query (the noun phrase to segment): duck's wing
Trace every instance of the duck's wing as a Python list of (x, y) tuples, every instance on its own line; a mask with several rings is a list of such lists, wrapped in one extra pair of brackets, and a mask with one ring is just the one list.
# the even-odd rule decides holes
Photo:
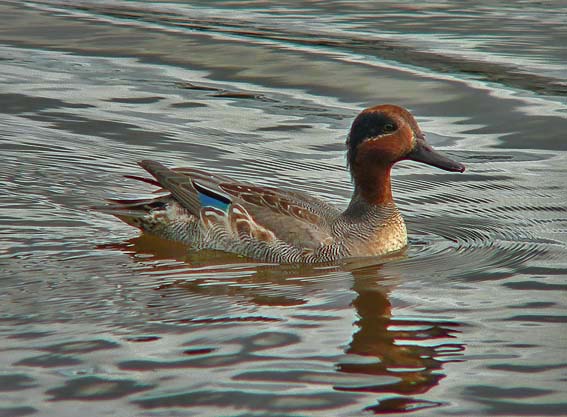
[(322, 227), (332, 222), (339, 214), (339, 210), (331, 205), (321, 200), (301, 192), (278, 189), (278, 188), (231, 182), (223, 182), (218, 184), (219, 189), (250, 209), (253, 213), (263, 211), (267, 214), (296, 218), (310, 224), (317, 225)]
[[(212, 183), (212, 185), (229, 179), (223, 176), (208, 173), (197, 169), (189, 168), (181, 168), (171, 169), (158, 162), (150, 160), (144, 160), (139, 162), (140, 166), (153, 176), (156, 180), (133, 176), (128, 176), (129, 178), (138, 179), (162, 188), (156, 192), (167, 191), (185, 208), (193, 215), (199, 215), (204, 202), (203, 200), (207, 195), (206, 190), (201, 191), (200, 183)], [(228, 196), (217, 195), (218, 201), (216, 205), (227, 205)], [(212, 200), (211, 204), (216, 201)]]
[[(191, 168), (170, 169), (157, 162), (146, 160), (139, 164), (156, 179), (156, 183), (168, 192), (191, 213), (206, 219), (208, 215), (222, 216), (223, 212), (241, 225), (234, 224), (235, 229), (244, 225), (246, 229), (260, 228), (273, 232), (279, 239), (292, 243), (311, 247), (331, 237), (330, 224), (339, 214), (339, 210), (325, 202), (300, 192), (283, 190), (271, 187), (258, 186), (241, 182), (222, 176)], [(238, 208), (238, 213), (234, 213), (234, 208)]]

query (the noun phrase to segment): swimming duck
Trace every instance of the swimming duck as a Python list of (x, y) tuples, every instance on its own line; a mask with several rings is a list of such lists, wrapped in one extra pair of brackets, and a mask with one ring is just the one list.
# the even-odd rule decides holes
[(332, 261), (349, 257), (378, 256), (401, 250), (407, 245), (407, 234), (404, 221), (393, 200), (391, 186), (391, 169), (394, 164), (403, 160), (413, 160), (454, 172), (464, 172), (465, 166), (432, 149), (411, 113), (402, 107), (387, 104), (366, 108), (353, 121), (347, 140), (347, 162), (354, 184), (354, 189), (349, 206), (343, 211), (326, 202), (302, 192), (254, 185), (194, 168), (168, 168), (160, 163), (150, 160), (141, 161), (139, 165), (152, 175), (153, 179), (136, 176), (127, 176), (162, 188), (169, 194), (150, 199), (128, 200), (110, 200), (113, 204), (106, 207), (106, 211), (145, 232), (189, 244), (196, 249), (217, 249), (264, 261), (286, 263), (308, 263)]

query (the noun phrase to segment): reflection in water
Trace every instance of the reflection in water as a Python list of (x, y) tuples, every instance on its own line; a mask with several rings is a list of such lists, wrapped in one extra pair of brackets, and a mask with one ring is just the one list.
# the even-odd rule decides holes
[(399, 394), (404, 397), (388, 398), (368, 408), (377, 414), (390, 411), (408, 411), (441, 405), (440, 403), (414, 399), (412, 395), (425, 393), (438, 384), (445, 376), (440, 372), (445, 361), (440, 359), (449, 355), (457, 356), (465, 349), (463, 344), (449, 343), (445, 340), (454, 338), (453, 334), (457, 332), (458, 323), (433, 321), (429, 319), (399, 319), (392, 316), (392, 306), (388, 298), (389, 290), (380, 284), (379, 266), (373, 270), (353, 271), (354, 279), (353, 290), (357, 293), (353, 304), (359, 318), (355, 324), (359, 327), (345, 353), (375, 358), (379, 360), (369, 363), (339, 363), (338, 368), (341, 372), (399, 377), (399, 382), (388, 385), (369, 385), (352, 388), (336, 387), (336, 389), (366, 392)]
[[(417, 409), (441, 406), (440, 402), (425, 400), (416, 396), (426, 393), (444, 378), (443, 363), (457, 360), (466, 347), (453, 341), (460, 323), (423, 318), (403, 319), (393, 315), (389, 295), (395, 289), (392, 277), (383, 277), (381, 264), (368, 265), (368, 261), (352, 262), (341, 265), (329, 265), (323, 266), (255, 264), (235, 255), (216, 251), (188, 251), (186, 246), (147, 235), (142, 235), (121, 244), (105, 245), (100, 248), (121, 250), (136, 258), (142, 267), (155, 277), (165, 279), (156, 290), (179, 289), (215, 300), (219, 297), (230, 297), (253, 306), (271, 306), (275, 308), (304, 305), (315, 281), (309, 278), (325, 277), (332, 273), (348, 271), (352, 276), (354, 299), (352, 303), (357, 317), (352, 338), (344, 348), (344, 355), (335, 360), (335, 368), (339, 373), (330, 381), (336, 391), (387, 394), (365, 409), (376, 414), (412, 411)], [(305, 383), (306, 377), (299, 372), (274, 375), (273, 371), (242, 373), (236, 380), (272, 382)], [(276, 319), (269, 317), (240, 317), (230, 316), (211, 319), (194, 318), (178, 321), (185, 323), (234, 323), (253, 320), (268, 322)], [(155, 369), (161, 367), (181, 367), (194, 366), (191, 358), (164, 364), (131, 362), (122, 364), (123, 369)], [(241, 273), (237, 281), (232, 280), (224, 285), (207, 285), (209, 278), (222, 277), (225, 273), (237, 270)], [(302, 291), (285, 291), (286, 287), (296, 288), (303, 287)], [(345, 374), (355, 377), (344, 380), (340, 376)], [(328, 325), (323, 321), (318, 321), (317, 326)], [(214, 362), (208, 367), (215, 368)]]

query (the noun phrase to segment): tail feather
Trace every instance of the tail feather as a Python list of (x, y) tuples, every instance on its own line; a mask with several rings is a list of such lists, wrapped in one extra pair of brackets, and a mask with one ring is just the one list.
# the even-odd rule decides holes
[(161, 187), (161, 186), (158, 181), (157, 181), (153, 179), (147, 178), (135, 175), (124, 175), (125, 178), (137, 180), (143, 182), (159, 187)]
[(98, 211), (108, 214), (112, 215), (116, 217), (127, 224), (135, 227), (143, 230), (143, 222), (147, 215), (147, 211), (137, 210), (131, 210), (126, 208), (114, 207), (113, 208), (109, 207), (110, 208), (102, 208)]
[(148, 211), (152, 209), (163, 208), (166, 204), (165, 198), (161, 198), (137, 199), (106, 199), (111, 205), (106, 207), (111, 207), (114, 209), (128, 209), (136, 207), (145, 211)]
[(201, 205), (198, 194), (193, 185), (190, 177), (183, 173), (174, 171), (155, 161), (149, 160), (139, 161), (139, 165), (152, 175), (163, 188), (167, 189), (176, 200), (193, 215), (199, 215), (201, 209)]
[(110, 204), (100, 207), (94, 207), (97, 211), (112, 215), (118, 218), (128, 224), (142, 229), (143, 223), (144, 220), (151, 211), (166, 208), (169, 196), (163, 196), (155, 198), (135, 199), (106, 199)]

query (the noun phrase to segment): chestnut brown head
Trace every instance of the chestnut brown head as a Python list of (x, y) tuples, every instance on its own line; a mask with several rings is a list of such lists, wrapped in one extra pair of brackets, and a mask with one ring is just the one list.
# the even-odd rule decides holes
[(378, 165), (388, 167), (399, 161), (408, 159), (428, 164), (448, 171), (463, 172), (466, 168), (461, 164), (436, 151), (426, 142), (425, 137), (414, 118), (409, 111), (399, 106), (386, 104), (373, 107), (363, 110), (355, 119), (351, 127), (347, 142), (348, 151), (347, 156), (349, 166), (352, 172)]

